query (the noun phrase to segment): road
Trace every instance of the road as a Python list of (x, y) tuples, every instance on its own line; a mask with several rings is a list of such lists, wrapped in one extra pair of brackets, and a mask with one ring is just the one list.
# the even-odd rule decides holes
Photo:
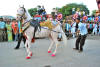
[(71, 39), (67, 41), (67, 45), (66, 46), (62, 44), (62, 43), (61, 41), (58, 49), (58, 51), (55, 57), (51, 57), (51, 54), (48, 54), (47, 52), (50, 42), (47, 38), (45, 39), (41, 39), (35, 40), (37, 41), (33, 44), (30, 45), (32, 45), (31, 50), (33, 51), (33, 55), (31, 59), (26, 59), (25, 60), (26, 54), (27, 56), (26, 51), (24, 47), (23, 49), (24, 45), (22, 41), (20, 49), (16, 50), (14, 50), (15, 45), (16, 47), (17, 42), (0, 42), (0, 67), (100, 67), (100, 36), (88, 36), (86, 42), (85, 41), (84, 51), (81, 53), (79, 53), (79, 52), (72, 49), (74, 47), (76, 38), (75, 39)]

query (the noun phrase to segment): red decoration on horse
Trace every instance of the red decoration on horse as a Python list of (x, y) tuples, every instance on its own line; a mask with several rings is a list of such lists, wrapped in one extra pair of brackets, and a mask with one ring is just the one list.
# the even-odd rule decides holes
[(60, 20), (62, 19), (62, 14), (61, 13), (57, 15), (57, 19)]
[(88, 18), (89, 17), (85, 16), (84, 15), (83, 20), (87, 20)]
[(73, 16), (73, 20), (74, 19), (78, 18), (78, 14), (74, 14)]
[(99, 18), (97, 16), (94, 21), (97, 22), (98, 22)]

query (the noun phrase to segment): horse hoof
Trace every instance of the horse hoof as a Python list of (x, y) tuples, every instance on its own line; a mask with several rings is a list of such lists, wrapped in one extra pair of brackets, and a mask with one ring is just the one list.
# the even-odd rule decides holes
[(48, 51), (48, 53), (51, 53), (51, 51)]
[(32, 52), (31, 51), (30, 56), (32, 56)]
[(53, 57), (56, 55), (54, 54), (50, 55)]
[(27, 56), (26, 59), (30, 59), (32, 57)]

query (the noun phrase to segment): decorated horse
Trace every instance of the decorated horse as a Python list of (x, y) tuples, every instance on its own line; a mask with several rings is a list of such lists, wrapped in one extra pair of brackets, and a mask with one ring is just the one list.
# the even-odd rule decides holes
[[(25, 34), (26, 40), (25, 45), (27, 52), (28, 55), (27, 55), (26, 59), (30, 59), (32, 55), (32, 51), (30, 50), (31, 44), (30, 46), (31, 42), (32, 38), (33, 38), (38, 35), (39, 36), (41, 37), (42, 36), (50, 38), (51, 42), (51, 43), (48, 49), (48, 53), (51, 53), (51, 49), (54, 44), (56, 45), (56, 47), (54, 51), (51, 56), (55, 56), (56, 54), (59, 43), (57, 39), (59, 33), (61, 33), (62, 34), (63, 42), (66, 46), (67, 41), (66, 43), (67, 40), (65, 34), (62, 29), (61, 26), (60, 22), (58, 22), (58, 20), (56, 25), (53, 25), (51, 21), (49, 20), (43, 22), (43, 25), (41, 21), (41, 23), (34, 23), (34, 20), (32, 23), (31, 19), (32, 19), (30, 15), (27, 10), (23, 7), (20, 7), (17, 11), (17, 19), (22, 22), (22, 24), (24, 27), (22, 29), (24, 36)], [(23, 22), (20, 20), (25, 20)], [(41, 29), (40, 26), (39, 25), (41, 25)]]

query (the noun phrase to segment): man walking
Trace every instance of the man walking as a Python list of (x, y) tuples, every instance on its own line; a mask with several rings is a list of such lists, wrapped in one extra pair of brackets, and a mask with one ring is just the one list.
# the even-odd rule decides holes
[(16, 45), (15, 49), (19, 49), (21, 41), (22, 39), (24, 43), (25, 45), (26, 40), (24, 36), (23, 35), (22, 30), (21, 32), (22, 26), (22, 25), (20, 21), (18, 21), (19, 34), (17, 46)]
[[(83, 47), (87, 36), (87, 26), (85, 22), (87, 21), (83, 20), (83, 22), (80, 22), (80, 18), (77, 18), (76, 21), (78, 24), (78, 29), (79, 35), (77, 39), (76, 38), (75, 48), (72, 49), (76, 50), (80, 50), (78, 51), (81, 52), (83, 51)], [(80, 44), (80, 45), (79, 46), (79, 44)]]

